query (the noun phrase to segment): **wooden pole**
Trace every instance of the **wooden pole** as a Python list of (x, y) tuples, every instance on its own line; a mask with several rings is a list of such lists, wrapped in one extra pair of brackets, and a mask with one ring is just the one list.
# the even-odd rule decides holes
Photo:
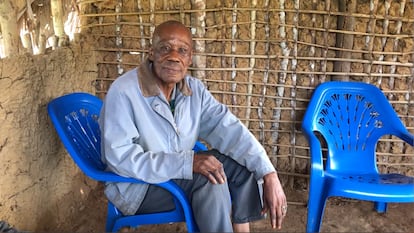
[(259, 125), (260, 130), (259, 133), (259, 140), (263, 145), (266, 143), (265, 124), (265, 112), (264, 114), (265, 108), (265, 103), (267, 90), (267, 86), (269, 81), (269, 74), (268, 70), (270, 70), (270, 60), (269, 56), (270, 50), (270, 46), (271, 46), (269, 41), (270, 35), (270, 13), (269, 8), (270, 0), (265, 0), (264, 3), (264, 8), (268, 10), (264, 12), (264, 21), (266, 22), (265, 27), (265, 36), (266, 40), (265, 47), (266, 55), (268, 56), (265, 60), (265, 70), (263, 73), (263, 84), (261, 90), (261, 95), (259, 99), (257, 113), (259, 120), (260, 118)]
[(369, 34), (365, 36), (366, 45), (365, 46), (365, 50), (369, 52), (364, 54), (363, 55), (364, 60), (370, 61), (370, 63), (368, 63), (364, 64), (364, 73), (368, 73), (366, 74), (370, 75), (362, 80), (365, 82), (373, 83), (372, 82), (371, 72), (372, 68), (372, 62), (374, 58), (373, 50), (374, 46), (375, 32), (377, 19), (376, 18), (376, 14), (378, 6), (378, 1), (380, 0), (371, 0), (370, 5), (370, 16), (366, 32)]
[[(286, 30), (286, 16), (285, 5), (286, 0), (279, 0), (279, 7), (281, 10), (279, 13), (279, 20), (280, 24), (279, 29), (279, 35), (281, 39), (280, 46), (283, 57), (280, 61), (280, 70), (282, 71), (277, 74), (278, 83), (283, 84), (283, 86), (276, 87), (276, 93), (279, 98), (275, 99), (275, 104), (276, 108), (273, 112), (272, 120), (274, 121), (272, 124), (272, 129), (279, 129), (280, 124), (282, 116), (282, 112), (281, 107), (283, 103), (285, 90), (285, 86), (288, 75), (288, 67), (290, 50)], [(271, 154), (278, 154), (279, 146), (276, 144), (279, 140), (279, 131), (275, 130), (272, 134), (271, 139), (272, 137), (272, 149)]]
[(254, 67), (256, 63), (254, 56), (255, 55), (256, 43), (255, 38), (256, 40), (256, 19), (257, 13), (255, 9), (257, 5), (257, 0), (252, 0), (251, 3), (253, 10), (251, 10), (250, 19), (251, 23), (250, 24), (250, 37), (251, 39), (249, 47), (250, 52), (249, 50), (250, 55), (252, 55), (249, 60), (249, 65), (250, 69), (248, 75), (248, 84), (249, 82), (247, 89), (249, 95), (247, 96), (246, 103), (247, 107), (245, 115), (246, 120), (245, 123), (246, 127), (249, 127), (250, 121), (251, 108), (250, 108), (252, 104), (251, 95), (253, 91), (253, 84), (252, 86), (254, 71)]
[(57, 38), (58, 36), (58, 46), (60, 47), (64, 45), (68, 42), (67, 41), (66, 36), (64, 31), (63, 14), (63, 10), (62, 1), (60, 0), (51, 0), (51, 11), (53, 23), (54, 33)]
[[(138, 17), (139, 26), (140, 30), (140, 37), (141, 37), (140, 41), (141, 47), (142, 49), (147, 48), (147, 42), (145, 38), (144, 23), (144, 21), (142, 15), (139, 14)], [(137, 6), (138, 12), (142, 12), (143, 10), (142, 3), (141, 5), (141, 0), (137, 0)], [(141, 60), (139, 61), (144, 61), (146, 56), (147, 55), (143, 52), (139, 54), (141, 54)]]
[[(383, 35), (388, 35), (389, 33), (389, 26), (390, 20), (392, 24), (392, 20), (391, 20), (386, 17), (382, 22), (382, 31)], [(381, 39), (381, 46), (376, 50), (382, 51), (386, 51), (387, 42), (392, 38), (386, 36), (382, 36)], [(384, 15), (390, 15), (391, 7), (392, 0), (386, 0), (384, 4)], [(383, 74), (384, 72), (384, 66), (379, 64), (373, 72), (374, 73), (379, 74)], [(381, 53), (377, 59), (376, 58), (375, 62), (383, 62), (385, 58), (386, 54)], [(381, 86), (382, 82), (382, 76), (381, 76), (377, 79), (376, 84), (377, 86)]]
[(327, 69), (328, 62), (327, 62), (329, 47), (329, 42), (328, 44), (330, 34), (329, 30), (330, 26), (331, 10), (331, 0), (326, 0), (325, 3), (325, 11), (329, 13), (325, 15), (323, 15), (323, 26), (326, 30), (323, 33), (323, 44), (325, 45), (323, 48), (321, 58), (325, 58), (321, 63), (321, 72), (323, 72), (318, 78), (318, 82), (321, 83), (325, 82), (327, 77), (327, 73), (328, 67)]
[[(238, 31), (237, 25), (237, 21), (238, 11), (237, 12), (238, 5), (237, 1), (233, 1), (233, 6), (232, 4), (233, 9), (232, 14), (232, 18), (231, 39), (232, 39), (231, 46), (231, 52), (232, 54), (236, 54), (237, 50), (237, 44), (236, 39)], [(231, 62), (230, 62), (232, 70), (231, 75), (231, 80), (233, 81), (231, 85), (231, 91), (236, 94), (237, 87), (237, 83), (236, 78), (237, 74), (236, 63), (236, 58), (237, 57), (233, 56), (231, 58)], [(237, 105), (237, 95), (232, 94), (231, 97), (231, 104), (233, 105)], [(232, 112), (237, 115), (238, 113), (238, 108), (234, 108), (233, 107)]]
[[(193, 9), (201, 10), (195, 13), (193, 22), (194, 22), (193, 26), (194, 30), (193, 34), (194, 34), (196, 38), (205, 38), (205, 29), (206, 21), (205, 23), (206, 16), (206, 12), (204, 11), (206, 7), (206, 2), (203, 0), (192, 0), (191, 3)], [(196, 54), (193, 57), (193, 66), (200, 68), (206, 68), (206, 56), (201, 54), (205, 53), (206, 48), (205, 47), (205, 40), (194, 40), (194, 49)], [(195, 77), (199, 78), (199, 79), (204, 81), (206, 77), (205, 70), (195, 70), (194, 73)]]
[[(355, 26), (355, 17), (351, 15), (356, 12), (357, 2), (356, 0), (348, 1), (338, 0), (339, 11), (348, 13), (344, 16), (338, 16), (337, 29), (340, 30), (353, 31)], [(336, 47), (338, 48), (353, 49), (354, 35), (350, 34), (337, 33)], [(334, 62), (334, 71), (349, 73), (351, 72), (351, 62), (349, 61)], [(337, 57), (347, 59), (351, 59), (352, 55), (351, 51), (347, 51), (337, 50)], [(336, 80), (349, 81), (349, 75), (341, 77), (342, 76), (333, 76), (332, 80)]]
[(4, 56), (7, 57), (14, 54), (17, 54), (19, 50), (19, 36), (17, 20), (17, 15), (16, 8), (11, 0), (4, 0), (0, 2), (0, 21), (1, 33), (3, 38)]

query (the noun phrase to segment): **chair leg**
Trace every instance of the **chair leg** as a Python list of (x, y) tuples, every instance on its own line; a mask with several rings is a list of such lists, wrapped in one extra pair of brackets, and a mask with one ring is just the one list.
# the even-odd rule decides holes
[(106, 232), (114, 232), (113, 229), (114, 225), (116, 221), (116, 219), (118, 219), (121, 214), (112, 203), (108, 200), (107, 214), (106, 229), (105, 227)]
[(374, 205), (375, 210), (379, 213), (385, 213), (387, 210), (387, 203), (385, 202), (375, 202)]
[(325, 201), (321, 201), (324, 203), (318, 203), (310, 204), (308, 207), (308, 211), (307, 224), (306, 231), (307, 233), (320, 232), (320, 227), (322, 222), (323, 214), (325, 206)]
[(314, 187), (314, 191), (310, 190), (309, 198), (308, 203), (308, 207), (306, 232), (308, 233), (319, 232), (322, 222), (325, 206), (327, 197), (324, 191), (320, 191), (324, 189), (322, 188)]

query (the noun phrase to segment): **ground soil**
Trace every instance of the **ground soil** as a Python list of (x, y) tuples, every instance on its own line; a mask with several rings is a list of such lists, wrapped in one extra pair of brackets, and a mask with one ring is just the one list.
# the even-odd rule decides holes
[[(373, 210), (373, 204), (369, 202), (337, 198), (331, 198), (328, 202), (326, 208), (321, 231), (326, 232), (414, 232), (414, 204), (399, 204), (393, 203), (388, 205), (388, 211), (384, 214), (379, 214)], [(72, 211), (70, 218), (58, 223), (57, 229), (68, 229), (72, 232), (104, 232), (105, 219), (106, 215), (106, 200), (103, 194), (103, 187), (100, 183), (95, 190), (91, 191), (85, 206), (78, 211)], [(305, 232), (306, 228), (306, 215), (307, 211), (306, 206), (298, 204), (296, 201), (290, 203), (288, 213), (283, 223), (283, 228), (280, 230), (271, 229), (268, 219), (256, 222), (251, 225), (252, 232)], [(135, 229), (122, 229), (123, 232), (185, 232), (186, 230), (184, 223), (176, 223), (172, 224), (143, 226)], [(286, 190), (288, 200), (298, 200), (306, 198), (306, 192)]]
[[(115, 78), (117, 70), (103, 72), (97, 69), (94, 59), (111, 63), (116, 57), (112, 51), (110, 55), (104, 55), (93, 52), (90, 47), (98, 42), (91, 43), (83, 36), (79, 42), (79, 48), (60, 50), (56, 52), (34, 57), (28, 56), (13, 60), (0, 60), (0, 67), (0, 155), (1, 173), (0, 186), (0, 220), (4, 220), (20, 231), (37, 232), (105, 232), (106, 199), (103, 193), (103, 186), (80, 174), (73, 162), (66, 154), (47, 116), (46, 105), (49, 100), (64, 93), (79, 91), (93, 92), (103, 83), (93, 81), (97, 76)], [(327, 204), (322, 226), (324, 232), (414, 232), (414, 204), (390, 204), (386, 214), (379, 214), (373, 211), (373, 203), (333, 198)], [(276, 232), (304, 232), (306, 228), (306, 206), (302, 204), (306, 202), (306, 191), (286, 190), (289, 203), (289, 210), (282, 229)], [(128, 232), (186, 232), (185, 224), (180, 223), (154, 226), (146, 226), (135, 229), (123, 229)], [(284, 108), (289, 109), (282, 113), (281, 120), (291, 119), (291, 111), (289, 106), (275, 106), (274, 98), (268, 98), (265, 109)], [(279, 124), (280, 130), (287, 132), (288, 136), (280, 135), (277, 145), (289, 145), (291, 124)], [(267, 220), (252, 223), (252, 232), (273, 232)], [(400, 41), (405, 47), (397, 49), (404, 54), (410, 54), (412, 50), (412, 43), (409, 39)], [(207, 17), (211, 28), (220, 28), (213, 25), (222, 25), (221, 17)], [(227, 44), (222, 41), (212, 42), (207, 48), (216, 47), (209, 52), (221, 54), (223, 48), (214, 43)], [(294, 172), (287, 169), (290, 159), (280, 158), (277, 165), (282, 167), (281, 171)], [(404, 90), (408, 89), (404, 77), (395, 79), (395, 85)], [(107, 49), (115, 44), (114, 38), (101, 38), (105, 46), (98, 44)], [(244, 40), (250, 36), (248, 28), (240, 26), (238, 32)], [(246, 72), (239, 72), (236, 81), (241, 83), (236, 87), (244, 88), (242, 84), (248, 79), (242, 75)], [(102, 1), (103, 7), (115, 9), (116, 1)], [(269, 54), (283, 55), (280, 46), (273, 46)], [(242, 13), (238, 17), (239, 22), (249, 22), (249, 14)], [(108, 27), (108, 31), (103, 32), (101, 28), (97, 28), (96, 34), (111, 34), (115, 27)], [(267, 96), (278, 96), (277, 89), (267, 88)], [(364, 3), (360, 8), (362, 12), (368, 12), (368, 1), (359, 1)], [(294, 169), (300, 169), (303, 174), (307, 174), (305, 162)], [(365, 40), (354, 41), (357, 48), (365, 46)], [(282, 151), (286, 147), (281, 147), (277, 154), (290, 156), (289, 151)], [(308, 42), (311, 34), (304, 32), (301, 39)], [(212, 4), (228, 2), (231, 6), (233, 1), (205, 1)], [(299, 93), (284, 94), (288, 96), (298, 95), (298, 99), (307, 99)], [(307, 49), (298, 49), (304, 53), (299, 56), (309, 57)], [(212, 90), (224, 90), (221, 86), (210, 85)], [(210, 78), (221, 77), (219, 73), (210, 72)], [(297, 82), (310, 80), (307, 76), (299, 77)], [(222, 62), (222, 57), (218, 56), (210, 62)], [(236, 67), (248, 67), (247, 63), (239, 62)], [(238, 48), (238, 52), (243, 53), (243, 40)], [(387, 46), (383, 51), (390, 52), (394, 46)], [(236, 103), (224, 102), (236, 105), (244, 106), (245, 102)], [(256, 54), (268, 54), (258, 48)], [(124, 62), (128, 64), (128, 55), (124, 53)], [(264, 38), (258, 33), (265, 30), (258, 30), (256, 38)], [(412, 28), (401, 28), (409, 34)], [(394, 83), (394, 79), (388, 82), (382, 77), (383, 83)], [(399, 12), (397, 7), (392, 7), (392, 12)], [(136, 31), (131, 30), (130, 35), (136, 36)], [(123, 1), (125, 3), (135, 4), (135, 1)], [(411, 15), (411, 6), (405, 14)], [(354, 67), (353, 72), (362, 72)], [(394, 100), (406, 98), (402, 95)], [(269, 136), (268, 143), (274, 145)], [(124, 9), (134, 9), (126, 5)], [(310, 23), (315, 24), (310, 20), (302, 20)], [(402, 66), (396, 70), (401, 73)], [(279, 65), (275, 65), (275, 70), (279, 69)], [(244, 116), (244, 112), (239, 112), (240, 116)], [(138, 59), (135, 54), (131, 59)], [(410, 112), (403, 113), (410, 117)], [(334, 40), (333, 36), (326, 40)], [(240, 6), (245, 1), (239, 1)], [(124, 40), (125, 48), (128, 42)], [(248, 61), (239, 58), (238, 61)], [(212, 68), (217, 65), (209, 64)], [(400, 3), (394, 0), (393, 4)], [(406, 166), (409, 171), (412, 167)], [(243, 93), (244, 89), (237, 92)]]

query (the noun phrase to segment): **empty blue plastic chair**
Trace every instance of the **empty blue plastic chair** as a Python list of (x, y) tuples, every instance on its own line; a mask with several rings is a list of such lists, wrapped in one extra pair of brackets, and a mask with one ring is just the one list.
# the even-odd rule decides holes
[[(136, 179), (123, 177), (111, 172), (105, 171), (106, 165), (101, 161), (100, 144), (100, 133), (99, 126), (97, 121), (100, 113), (102, 102), (98, 97), (87, 93), (72, 93), (57, 98), (51, 101), (48, 105), (48, 113), (53, 124), (61, 140), (69, 154), (77, 165), (88, 177), (101, 182), (120, 182), (145, 183)], [(156, 184), (170, 192), (174, 198), (176, 208), (172, 211), (156, 213), (125, 216), (108, 200), (108, 209), (106, 227), (106, 232), (115, 232), (124, 227), (135, 227), (147, 224), (159, 224), (177, 222), (186, 222), (187, 231), (192, 232), (199, 231), (194, 220), (191, 207), (184, 193), (178, 185), (171, 181)], [(200, 142), (197, 142), (193, 150), (207, 150), (206, 146)]]
[(311, 159), (310, 186), (308, 201), (307, 232), (319, 232), (327, 199), (333, 196), (357, 199), (367, 201), (374, 201), (377, 212), (386, 212), (387, 203), (394, 202), (414, 202), (414, 178), (400, 174), (380, 174), (377, 167), (376, 146), (380, 138), (386, 135), (393, 135), (414, 147), (414, 135), (409, 132), (399, 118), (386, 97), (375, 85), (359, 82), (347, 82), (333, 81), (321, 84), (317, 86), (308, 105), (302, 124), (302, 129), (309, 142)]

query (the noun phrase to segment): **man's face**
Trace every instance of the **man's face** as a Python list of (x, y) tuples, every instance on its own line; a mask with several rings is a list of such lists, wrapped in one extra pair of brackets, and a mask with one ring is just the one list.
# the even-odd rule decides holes
[(174, 84), (180, 81), (185, 77), (188, 68), (191, 64), (192, 60), (192, 45), (191, 36), (186, 29), (187, 28), (172, 25), (162, 28), (154, 38), (153, 45), (150, 49), (149, 54), (149, 58), (153, 63), (153, 70), (158, 80), (165, 84)]

